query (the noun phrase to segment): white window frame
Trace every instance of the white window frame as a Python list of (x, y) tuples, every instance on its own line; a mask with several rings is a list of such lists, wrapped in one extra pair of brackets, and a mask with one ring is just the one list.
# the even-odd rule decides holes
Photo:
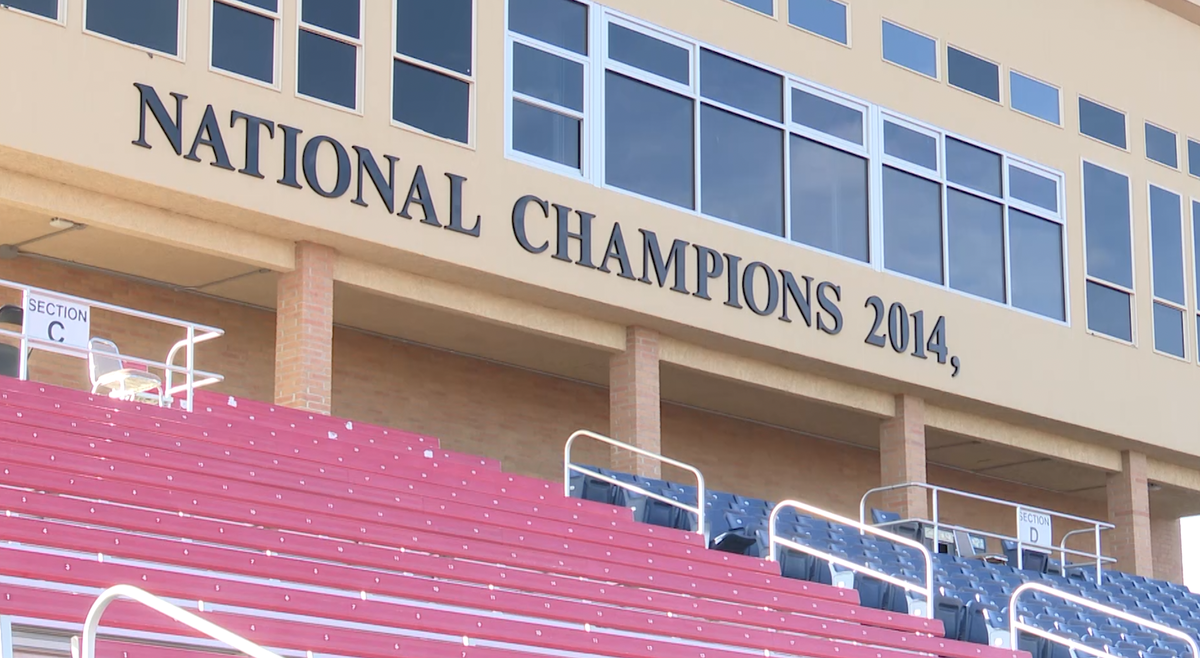
[[(277, 91), (281, 90), (282, 45), (283, 33), (282, 7), (284, 0), (280, 0), (277, 10), (273, 12), (248, 3), (244, 0), (209, 0), (209, 71), (238, 80)], [(273, 63), (273, 82), (269, 83), (215, 66), (213, 60), (215, 33), (215, 24), (213, 19), (216, 4), (222, 4), (273, 20), (274, 26)]]
[[(1127, 173), (1087, 158), (1081, 158), (1080, 171), (1080, 179), (1082, 227), (1084, 279), (1084, 302), (1085, 306), (1084, 323), (1085, 330), (1091, 335), (1110, 340), (1122, 345), (1137, 347), (1139, 339), (1136, 289), (1137, 285), (1136, 249), (1134, 242), (1134, 202), (1132, 177)], [(1131, 284), (1128, 288), (1088, 274), (1087, 249), (1086, 184), (1083, 170), (1087, 164), (1118, 174), (1126, 178), (1129, 202)], [(1086, 287), (1089, 282), (1125, 293), (1130, 297), (1130, 313), (1131, 337), (1129, 341), (1093, 330), (1087, 323), (1087, 300)]]
[(744, 10), (752, 12), (756, 16), (772, 18), (777, 20), (779, 17), (779, 0), (772, 0), (772, 11), (769, 15), (739, 2), (739, 0), (725, 0), (728, 2)]
[(66, 16), (65, 16), (67, 0), (57, 0), (56, 19), (52, 19), (44, 16), (15, 7), (6, 5), (0, 9), (11, 11), (19, 15), (29, 17), (46, 22), (58, 25), (62, 27), (66, 27)]
[[(1006, 69), (1003, 64), (995, 60), (980, 55), (973, 51), (957, 46), (947, 41), (943, 50), (944, 56), (945, 79), (948, 87), (980, 99), (1003, 106), (1006, 104), (1005, 83), (1005, 75)], [(950, 66), (949, 55), (951, 49), (996, 66), (997, 74), (997, 88), (999, 98), (994, 100), (963, 87), (953, 84), (950, 80)]]
[[(326, 107), (363, 116), (364, 84), (365, 80), (364, 63), (364, 45), (366, 14), (367, 9), (365, 0), (359, 0), (359, 38), (353, 38), (317, 25), (307, 23), (303, 21), (303, 0), (296, 0), (296, 18), (294, 22), (293, 38), (295, 43), (294, 60), (294, 74), (292, 82), (296, 97)], [(315, 97), (304, 94), (299, 91), (300, 45), (300, 34), (305, 31), (356, 47), (356, 91), (355, 108), (350, 108)]]
[[(1187, 235), (1185, 228), (1186, 219), (1183, 195), (1176, 191), (1148, 181), (1146, 185), (1147, 197), (1147, 236), (1150, 254), (1151, 298), (1152, 302), (1151, 315), (1152, 328), (1155, 324), (1153, 305), (1162, 305), (1180, 312), (1184, 325), (1182, 329), (1184, 355), (1182, 357), (1159, 350), (1156, 340), (1151, 340), (1154, 353), (1171, 358), (1188, 361), (1188, 336), (1190, 332), (1186, 323), (1191, 315), (1187, 303), (1188, 294), (1186, 249)], [(1154, 275), (1155, 250), (1153, 244), (1153, 227), (1154, 221), (1151, 200), (1152, 188), (1174, 195), (1179, 201), (1181, 250), (1184, 301), (1182, 304), (1159, 296), (1157, 292), (1157, 281)]]
[[(1181, 157), (1187, 160), (1186, 168), (1184, 170), (1188, 175), (1196, 178), (1200, 178), (1200, 174), (1196, 173), (1193, 173), (1190, 144), (1194, 143), (1200, 146), (1200, 140), (1194, 139), (1189, 137), (1185, 137), (1184, 152)], [(1200, 172), (1200, 162), (1197, 162), (1196, 171)]]
[(1191, 312), (1187, 315), (1191, 322), (1191, 327), (1185, 327), (1185, 336), (1195, 338), (1193, 345), (1195, 349), (1196, 358), (1191, 361), (1195, 364), (1200, 365), (1200, 288), (1196, 288), (1197, 276), (1200, 271), (1200, 255), (1195, 248), (1195, 241), (1200, 228), (1196, 225), (1200, 220), (1200, 197), (1193, 196), (1186, 199), (1188, 215), (1184, 220), (1185, 226), (1184, 240), (1185, 244), (1185, 270), (1188, 263), (1186, 256), (1190, 249), (1192, 267), (1190, 280), (1184, 281), (1189, 293), (1188, 297), (1192, 305)]
[[(1180, 171), (1180, 166), (1186, 156), (1181, 156), (1179, 145), (1179, 132), (1168, 128), (1158, 123), (1152, 121), (1146, 120), (1143, 126), (1143, 149), (1145, 158), (1149, 161), (1173, 171)], [(1148, 142), (1145, 138), (1145, 134), (1148, 127), (1152, 127), (1163, 131), (1172, 135), (1174, 139), (1174, 148), (1176, 159), (1176, 165), (1172, 166), (1168, 164), (1155, 159), (1150, 156)]]
[(1077, 97), (1077, 112), (1078, 110), (1078, 101), (1082, 99), (1094, 104), (1108, 109), (1121, 115), (1123, 119), (1124, 137), (1125, 146), (1121, 147), (1094, 136), (1086, 134), (1083, 130), (1082, 120), (1079, 121), (1079, 134), (1082, 136), (1095, 142), (1127, 153), (1131, 152), (1129, 129), (1129, 118), (1127, 113), (1112, 106), (1101, 102), (1080, 93)]
[[(944, 68), (940, 54), (943, 45), (941, 39), (923, 32), (910, 28), (901, 23), (884, 17), (881, 21), (880, 53), (882, 61), (888, 64), (917, 75), (923, 78), (940, 82), (943, 78)], [(885, 36), (883, 32), (882, 23), (887, 23), (906, 31), (924, 37), (933, 41), (933, 52), (936, 71), (933, 77), (925, 73), (909, 67), (901, 63), (887, 59), (884, 53), (884, 41)]]
[(844, 43), (796, 24), (792, 22), (791, 5), (789, 0), (788, 1), (788, 14), (786, 23), (791, 27), (813, 36), (823, 39), (837, 45), (848, 48), (852, 48), (853, 37), (852, 32), (852, 5), (844, 0), (829, 0), (844, 6), (846, 18), (845, 25), (847, 39)]
[[(177, 38), (178, 54), (172, 54), (121, 40), (111, 36), (87, 29), (88, 0), (81, 0), (82, 18), (82, 29), (83, 33), (90, 36), (134, 49), (155, 56), (182, 63), (186, 61), (187, 4), (187, 0), (173, 0), (178, 2)], [(66, 0), (60, 0), (64, 5)]]
[[(389, 68), (390, 88), (388, 112), (389, 122), (391, 126), (437, 140), (447, 144), (474, 150), (476, 142), (477, 93), (476, 82), (478, 55), (478, 7), (480, 2), (485, 0), (471, 0), (471, 75), (465, 75), (460, 72), (445, 68), (437, 64), (399, 53), (397, 38), (397, 25), (398, 17), (397, 0), (388, 0), (391, 5), (391, 38), (390, 42), (392, 55)], [(428, 132), (418, 127), (398, 121), (394, 118), (395, 96), (396, 92), (394, 71), (395, 61), (398, 61), (464, 82), (468, 87), (468, 96), (467, 139), (465, 143)], [(511, 67), (511, 56), (506, 42), (506, 70)], [(507, 1), (504, 8), (505, 14), (504, 24), (507, 32)], [(507, 84), (506, 91), (511, 89), (511, 84)], [(506, 111), (506, 126), (508, 120)]]
[[(588, 7), (589, 54), (585, 57), (508, 30), (508, 5), (505, 9), (506, 69), (505, 154), (510, 159), (667, 208), (865, 267), (1009, 309), (1035, 318), (1068, 327), (1072, 324), (1068, 226), (1066, 220), (1065, 174), (970, 138), (956, 134), (742, 56), (617, 12), (588, 0), (574, 0)], [(604, 102), (605, 77), (608, 70), (690, 99), (693, 103), (694, 191), (690, 209), (610, 185), (605, 179)], [(780, 130), (783, 138), (784, 214), (784, 235), (774, 235), (700, 212), (700, 204), (703, 187), (700, 114), (703, 103)], [(869, 262), (865, 262), (791, 240), (790, 136), (797, 135), (868, 160)], [(567, 115), (573, 115), (563, 108), (525, 97), (512, 92), (512, 44), (521, 43), (585, 65), (585, 92), (580, 170), (512, 150), (511, 104), (515, 98)], [(883, 247), (882, 178), (885, 165), (941, 184), (943, 269), (943, 284), (934, 283), (885, 269)], [(1003, 207), (1004, 234), (1005, 299), (1001, 302), (954, 289), (949, 286), (948, 192), (952, 188), (998, 203)], [(1009, 209), (1016, 209), (1059, 225), (1062, 258), (1063, 320), (1020, 309), (1012, 304)], [(783, 77), (783, 121), (779, 123), (700, 96), (700, 49), (709, 50)], [(607, 25), (617, 24), (688, 51), (690, 77), (686, 85), (608, 58)], [(1002, 195), (997, 197), (948, 181), (945, 156), (945, 139), (950, 137), (1001, 156)], [(798, 89), (863, 113), (863, 145), (858, 145), (792, 121), (792, 91)], [(935, 139), (938, 166), (934, 171), (884, 153), (883, 126), (887, 120)], [(1057, 212), (1012, 197), (1009, 188), (1009, 167), (1021, 169), (1057, 182)]]
[[(1065, 111), (1062, 88), (1059, 86), (1016, 69), (1009, 68), (1007, 78), (1008, 92), (1008, 107), (1018, 113), (1058, 128), (1064, 128), (1064, 119)], [(1012, 78), (1013, 74), (1051, 88), (1055, 90), (1058, 101), (1058, 122), (1053, 122), (1017, 108), (1013, 105)]]

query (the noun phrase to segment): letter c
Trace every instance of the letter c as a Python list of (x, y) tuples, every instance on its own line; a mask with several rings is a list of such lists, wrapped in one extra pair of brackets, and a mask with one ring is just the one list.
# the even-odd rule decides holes
[(540, 247), (535, 247), (529, 242), (525, 226), (525, 218), (527, 207), (530, 203), (537, 204), (542, 210), (545, 218), (550, 218), (549, 203), (533, 195), (526, 195), (517, 200), (513, 208), (512, 217), (512, 223), (514, 235), (520, 246), (530, 253), (537, 254), (546, 251), (549, 245), (549, 240), (545, 241)]
[(48, 338), (52, 341), (60, 343), (64, 343), (66, 339), (55, 336), (55, 329), (61, 330), (65, 329), (64, 325), (58, 321), (54, 321), (48, 324), (47, 334)]

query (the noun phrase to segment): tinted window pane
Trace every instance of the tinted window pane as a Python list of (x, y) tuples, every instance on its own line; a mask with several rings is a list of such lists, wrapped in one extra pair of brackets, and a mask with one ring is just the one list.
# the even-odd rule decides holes
[(10, 7), (53, 19), (57, 19), (58, 8), (59, 0), (4, 0), (4, 4)]
[(1150, 190), (1150, 216), (1152, 244), (1153, 278), (1153, 292), (1155, 296), (1182, 305), (1186, 303), (1183, 255), (1183, 247), (1181, 199), (1175, 194), (1151, 185)]
[(937, 170), (938, 160), (938, 148), (937, 141), (934, 137), (908, 129), (893, 123), (885, 122), (884, 139), (884, 149), (887, 154), (933, 170)]
[(318, 26), (356, 39), (359, 35), (360, 17), (360, 0), (302, 0), (302, 18), (303, 22)]
[(606, 75), (605, 114), (606, 182), (610, 185), (688, 208), (694, 208), (694, 113), (692, 100), (608, 71)]
[(792, 89), (792, 121), (859, 145), (863, 145), (863, 114), (860, 110), (846, 106), (798, 89)]
[(432, 2), (425, 0), (396, 0), (396, 46), (399, 53), (467, 75), (472, 74), (472, 0), (439, 0)]
[(701, 110), (701, 212), (775, 235), (783, 235), (783, 131), (704, 104)]
[(999, 67), (993, 63), (952, 47), (947, 48), (947, 78), (949, 83), (954, 86), (998, 102), (1000, 97)]
[(782, 78), (775, 74), (707, 50), (701, 50), (700, 73), (701, 92), (703, 96), (775, 121), (782, 121)]
[(790, 140), (791, 162), (791, 236), (793, 240), (865, 262), (869, 260), (868, 241), (868, 226), (867, 163), (864, 159), (798, 136), (792, 136)]
[(1082, 133), (1121, 148), (1126, 148), (1125, 116), (1121, 113), (1080, 97), (1079, 101), (1080, 129)]
[(1145, 128), (1146, 154), (1148, 158), (1174, 168), (1178, 167), (1177, 138), (1176, 134), (1146, 122)]
[(298, 44), (298, 88), (299, 93), (349, 108), (355, 108), (357, 96), (357, 47), (303, 30), (300, 30)]
[(583, 68), (582, 64), (561, 58), (521, 44), (517, 43), (513, 47), (513, 89), (518, 92), (532, 96), (555, 104), (582, 112), (584, 91)]
[(1009, 192), (1012, 197), (1041, 207), (1054, 212), (1058, 212), (1058, 186), (1056, 181), (1017, 167), (1009, 167)]
[(275, 30), (275, 20), (218, 2), (213, 4), (212, 25), (212, 66), (268, 83), (274, 82)]
[(1188, 153), (1188, 159), (1189, 171), (1191, 175), (1200, 177), (1200, 143), (1189, 139), (1187, 143)]
[(574, 168), (580, 168), (580, 122), (576, 119), (518, 101), (513, 102), (513, 149)]
[(252, 5), (273, 12), (278, 11), (278, 0), (241, 0), (246, 4)]
[(393, 117), (396, 121), (454, 141), (467, 143), (469, 139), (469, 84), (460, 80), (397, 60), (394, 65)]
[(86, 29), (126, 42), (173, 55), (178, 54), (179, 6), (175, 0), (89, 0), (87, 6)]
[(844, 44), (848, 44), (847, 9), (845, 5), (834, 0), (789, 0), (788, 19), (791, 24)]
[(942, 284), (941, 188), (939, 184), (885, 166), (883, 176), (884, 248), (885, 264), (888, 269), (936, 283)]
[(1088, 163), (1084, 163), (1084, 202), (1087, 266), (1088, 274), (1128, 288), (1132, 287), (1132, 271), (1130, 205), (1128, 179), (1122, 175)]
[(1001, 178), (1002, 160), (1000, 155), (951, 138), (946, 138), (946, 164), (947, 176), (950, 181), (996, 196), (1002, 196)]
[(1001, 205), (952, 189), (947, 194), (948, 221), (947, 225), (950, 273), (949, 283), (952, 288), (1000, 302), (1005, 302), (1003, 222)]
[(690, 83), (690, 64), (688, 51), (682, 48), (611, 22), (608, 29), (609, 35), (608, 54), (610, 58), (686, 85)]
[(1061, 126), (1059, 89), (1013, 71), (1010, 74), (1010, 100), (1012, 108)]
[(1088, 310), (1088, 329), (1113, 337), (1132, 342), (1132, 332), (1130, 306), (1130, 295), (1088, 280), (1086, 287)]
[(587, 7), (571, 0), (509, 0), (509, 28), (514, 31), (583, 55), (588, 53), (587, 18)]
[(883, 57), (887, 60), (931, 77), (937, 77), (937, 49), (935, 40), (911, 31), (884, 20), (882, 29), (883, 39)]
[(1182, 358), (1185, 356), (1184, 337), (1184, 315), (1182, 310), (1160, 304), (1154, 303), (1154, 338), (1156, 350)]
[(1065, 306), (1062, 253), (1062, 231), (1060, 225), (1017, 210), (1009, 209), (1009, 230), (1011, 301), (1015, 307), (1059, 320), (1065, 320)]
[(1200, 255), (1200, 202), (1193, 201), (1192, 206), (1193, 236), (1193, 251), (1195, 262), (1194, 262), (1196, 290), (1200, 293), (1200, 257), (1195, 255)]
[(773, 15), (773, 4), (774, 0), (732, 0), (738, 4), (755, 10), (768, 15)]

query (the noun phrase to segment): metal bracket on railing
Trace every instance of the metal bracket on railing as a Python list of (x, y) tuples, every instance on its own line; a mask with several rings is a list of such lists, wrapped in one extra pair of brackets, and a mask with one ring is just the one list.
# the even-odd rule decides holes
[(1037, 591), (1109, 615), (1182, 640), (1190, 646), (1192, 658), (1200, 657), (1200, 648), (1193, 637), (1182, 631), (1079, 596), (1057, 590), (1040, 583), (1030, 582), (1017, 587), (1011, 595), (1008, 609), (1011, 641), (1014, 648), (1018, 646), (1018, 631), (1027, 632), (1077, 651), (1102, 658), (1111, 658), (1111, 654), (1068, 638), (1055, 635), (1051, 632), (1020, 621), (1017, 609), (1017, 602), (1020, 595), (1027, 591)]
[(72, 638), (72, 658), (95, 658), (95, 645), (100, 618), (110, 604), (120, 598), (131, 599), (231, 647), (253, 658), (282, 658), (278, 655), (238, 635), (145, 591), (130, 585), (116, 585), (103, 591), (89, 610), (84, 624), (81, 642), (78, 636)]
[[(580, 430), (573, 433), (567, 440), (564, 450), (564, 495), (570, 497), (570, 477), (572, 471), (579, 473), (681, 509), (696, 514), (698, 527), (696, 532), (704, 536), (707, 542), (705, 482), (703, 475), (696, 467), (662, 456), (614, 439), (585, 430)], [(697, 504), (693, 506), (656, 494), (634, 484), (623, 482), (575, 464), (571, 461), (571, 448), (576, 438), (588, 438), (653, 459), (662, 463), (689, 471), (697, 477)]]
[[(805, 553), (902, 588), (908, 591), (915, 591), (924, 595), (926, 599), (925, 617), (932, 619), (934, 610), (933, 566), (931, 553), (924, 545), (912, 540), (795, 500), (786, 500), (779, 503), (773, 508), (769, 520), (769, 560), (777, 561), (776, 546), (778, 545)], [(924, 559), (926, 576), (924, 585), (909, 582), (864, 565), (858, 564), (812, 547), (779, 536), (777, 527), (778, 515), (783, 508), (791, 508), (847, 526), (920, 551)]]

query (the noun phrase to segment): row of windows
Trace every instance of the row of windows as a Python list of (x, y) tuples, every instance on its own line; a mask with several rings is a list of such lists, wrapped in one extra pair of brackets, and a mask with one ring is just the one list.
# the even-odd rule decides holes
[[(1080, 122), (1080, 130), (1083, 134), (1124, 150), (1128, 148), (1126, 117), (1123, 112), (1080, 96), (1079, 102)], [(1150, 122), (1144, 122), (1145, 155), (1148, 159), (1176, 170), (1180, 169), (1179, 136), (1176, 132)], [(1200, 142), (1192, 139), (1185, 139), (1189, 173), (1200, 178)]]
[[(508, 148), (513, 157), (711, 217), (1061, 321), (1066, 321), (1061, 177), (1045, 169), (721, 51), (576, 0), (509, 0), (508, 31), (509, 64)], [(590, 44), (592, 31), (603, 38)]]
[[(469, 143), (474, 75), (474, 0), (394, 0), (392, 117), (395, 122), (456, 142)], [(299, 8), (296, 37), (296, 93), (301, 97), (353, 111), (361, 111), (364, 74), (364, 0), (297, 0)], [(211, 68), (240, 78), (279, 89), (281, 73), (282, 19), (280, 0), (209, 0), (211, 7)], [(84, 30), (152, 51), (181, 58), (183, 0), (84, 0)], [(6, 6), (60, 21), (63, 0), (3, 0)]]

